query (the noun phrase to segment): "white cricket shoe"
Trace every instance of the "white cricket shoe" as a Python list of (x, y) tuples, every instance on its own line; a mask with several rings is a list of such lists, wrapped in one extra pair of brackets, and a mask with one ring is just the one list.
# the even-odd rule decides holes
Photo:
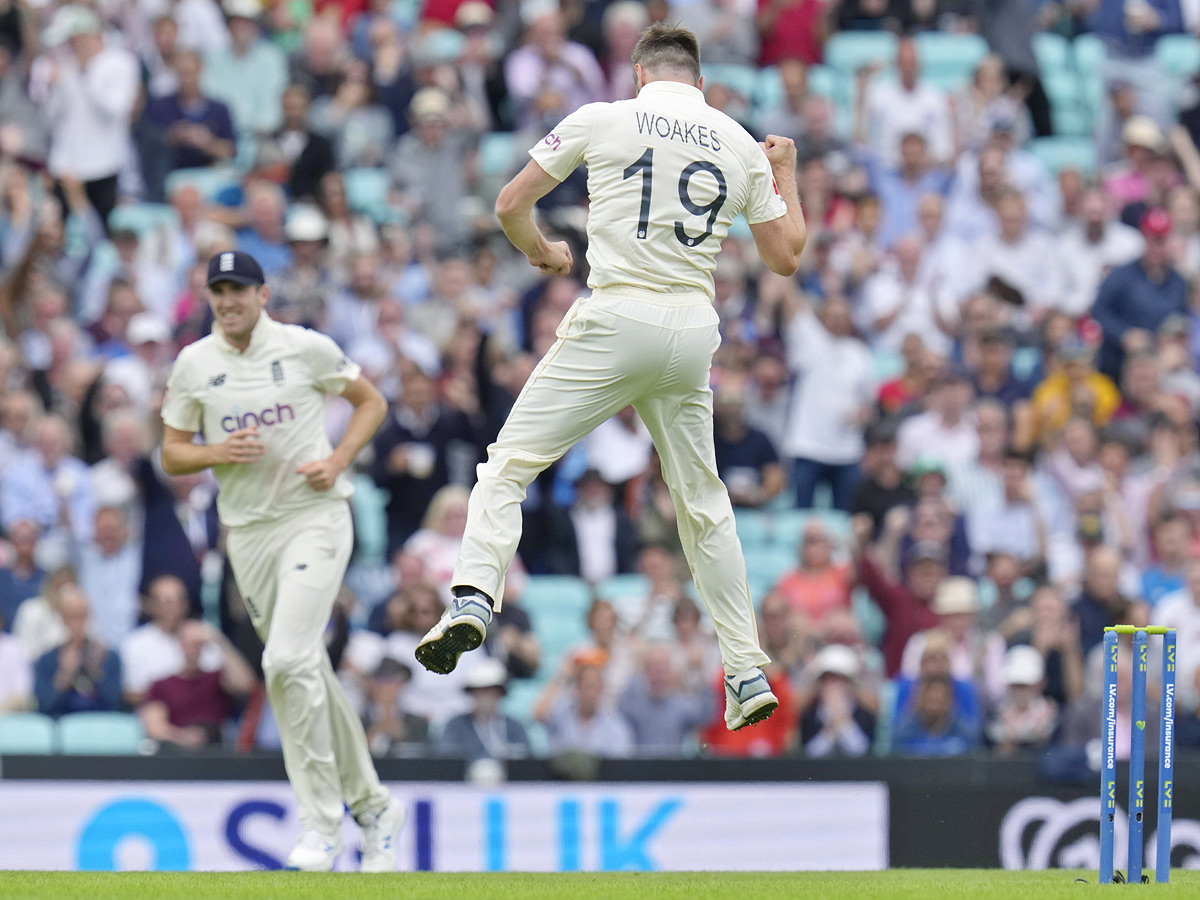
[(771, 690), (764, 674), (760, 668), (752, 668), (738, 675), (725, 677), (725, 685), (727, 702), (725, 720), (729, 731), (737, 731), (744, 727), (764, 721), (771, 716), (780, 703)]
[(447, 674), (454, 670), (461, 655), (480, 646), (484, 642), (492, 616), (492, 609), (483, 595), (477, 593), (455, 597), (438, 622), (424, 637), (415, 650), (415, 657), (426, 669), (439, 674)]
[(362, 830), (361, 859), (361, 871), (365, 873), (383, 873), (396, 871), (396, 839), (404, 825), (407, 813), (404, 807), (393, 797), (381, 811), (375, 814), (365, 814), (357, 819)]
[(333, 870), (335, 861), (342, 852), (342, 839), (340, 833), (335, 835), (327, 835), (311, 829), (304, 831), (295, 847), (288, 856), (284, 869), (309, 872), (328, 872)]

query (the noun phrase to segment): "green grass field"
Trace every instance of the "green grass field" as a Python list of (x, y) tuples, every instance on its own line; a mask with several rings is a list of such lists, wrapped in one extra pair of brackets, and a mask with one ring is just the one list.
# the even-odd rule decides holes
[[(207, 900), (519, 900), (758, 900), (897, 898), (937, 900), (1076, 897), (1095, 885), (1096, 872), (1013, 872), (990, 870), (895, 870), (869, 873), (743, 873), (563, 874), (475, 874), (317, 875), (276, 872), (246, 873), (78, 873), (0, 872), (0, 899), (75, 900), (173, 900), (180, 897)], [(1200, 886), (1200, 871), (1179, 871), (1156, 895), (1196, 896)], [(1075, 883), (1082, 876), (1092, 884)]]

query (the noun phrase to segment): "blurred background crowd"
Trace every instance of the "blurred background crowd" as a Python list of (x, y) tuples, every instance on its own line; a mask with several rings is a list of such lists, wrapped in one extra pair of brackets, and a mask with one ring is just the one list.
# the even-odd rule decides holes
[[(1031, 753), (1064, 772), (1084, 767), (1101, 730), (1098, 647), (1105, 624), (1154, 622), (1179, 628), (1179, 745), (1200, 746), (1200, 374), (1200, 3), (1193, 0), (497, 0), (98, 0), (93, 4), (0, 0), (0, 712), (72, 722), (82, 712), (147, 753), (279, 746), (261, 686), (260, 649), (224, 560), (211, 476), (166, 477), (157, 461), (162, 386), (175, 353), (211, 327), (202, 278), (209, 255), (234, 247), (255, 254), (270, 277), (272, 316), (329, 333), (389, 398), (391, 413), (355, 472), (356, 553), (328, 629), (328, 650), (379, 755), (454, 755), (476, 760), (548, 754), (579, 774), (600, 757)], [(577, 172), (540, 205), (547, 228), (574, 245), (580, 271), (547, 280), (511, 251), (490, 212), (497, 191), (555, 122), (584, 103), (632, 96), (629, 53), (643, 27), (678, 20), (701, 37), (707, 99), (753, 132), (794, 137), (810, 238), (800, 273), (784, 280), (761, 267), (743, 221), (723, 244), (714, 289), (724, 337), (712, 371), (718, 468), (732, 495), (779, 713), (763, 726), (727, 734), (716, 640), (687, 576), (670, 499), (647, 431), (630, 408), (603, 424), (530, 487), (519, 554), (490, 643), (444, 678), (416, 666), (412, 648), (445, 604), (475, 468), (569, 306), (584, 290), (585, 173)], [(326, 423), (335, 443), (349, 413), (335, 400)]]

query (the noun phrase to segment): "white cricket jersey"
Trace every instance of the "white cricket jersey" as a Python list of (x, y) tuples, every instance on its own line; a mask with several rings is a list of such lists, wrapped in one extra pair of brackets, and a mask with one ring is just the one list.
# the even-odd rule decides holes
[(224, 337), (218, 324), (213, 325), (213, 333), (182, 349), (172, 369), (162, 410), (164, 424), (181, 431), (202, 433), (208, 444), (222, 443), (235, 430), (256, 424), (266, 452), (258, 462), (213, 466), (219, 486), (218, 509), (221, 521), (232, 528), (276, 519), (295, 511), (352, 495), (354, 489), (344, 473), (327, 493), (312, 490), (296, 469), (304, 463), (328, 457), (332, 451), (325, 429), (326, 394), (339, 394), (360, 375), (360, 366), (345, 357), (331, 338), (307, 328), (275, 322), (262, 311), (245, 352), (236, 350)]
[(608, 103), (591, 103), (571, 113), (529, 153), (550, 176), (563, 181), (582, 161), (588, 166), (589, 215), (587, 229), (591, 288), (628, 286), (642, 290), (713, 294), (713, 272), (719, 247), (736, 215), (743, 212), (751, 225), (773, 220), (787, 213), (763, 149), (735, 120), (707, 105), (699, 88), (676, 82), (656, 81), (644, 86), (635, 99)]

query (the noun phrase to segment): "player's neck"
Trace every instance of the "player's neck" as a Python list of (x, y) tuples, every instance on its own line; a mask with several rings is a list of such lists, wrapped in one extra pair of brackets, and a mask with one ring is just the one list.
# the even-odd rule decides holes
[(252, 340), (254, 329), (256, 328), (263, 313), (260, 311), (244, 334), (238, 335), (233, 335), (226, 332), (222, 331), (222, 336), (227, 343), (239, 352), (245, 352), (248, 348)]

